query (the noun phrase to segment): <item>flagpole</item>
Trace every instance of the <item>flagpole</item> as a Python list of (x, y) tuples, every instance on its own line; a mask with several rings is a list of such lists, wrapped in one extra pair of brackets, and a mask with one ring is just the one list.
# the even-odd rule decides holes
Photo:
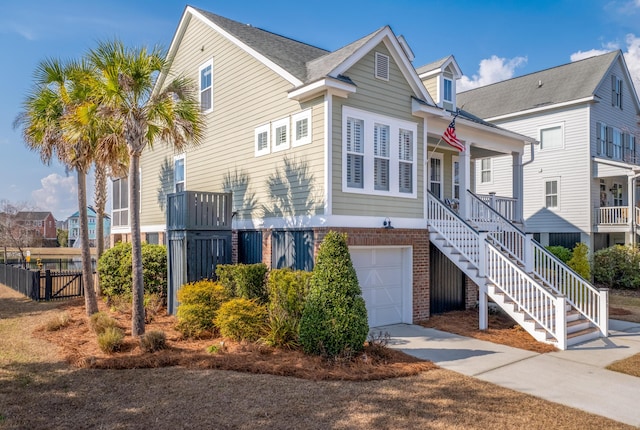
[[(431, 152), (431, 156), (432, 156), (434, 152), (435, 152), (439, 145), (442, 140), (442, 135), (434, 148)], [(452, 120), (452, 121), (456, 121), (455, 120), (459, 114), (459, 111), (461, 111), (457, 108), (454, 116)], [(428, 160), (431, 158), (428, 153)]]

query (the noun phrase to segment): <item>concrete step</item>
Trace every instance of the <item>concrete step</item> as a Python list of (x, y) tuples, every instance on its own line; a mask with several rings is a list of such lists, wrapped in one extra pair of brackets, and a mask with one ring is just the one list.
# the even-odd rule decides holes
[(586, 329), (573, 333), (567, 335), (567, 345), (570, 346), (585, 342), (591, 340), (596, 339), (600, 337), (600, 332), (598, 328), (595, 327), (591, 327)]

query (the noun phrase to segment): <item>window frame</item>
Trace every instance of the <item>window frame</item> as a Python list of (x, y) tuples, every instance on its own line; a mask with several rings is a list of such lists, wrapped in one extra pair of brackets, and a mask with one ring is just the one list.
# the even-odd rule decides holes
[[(185, 153), (174, 155), (173, 174), (173, 188), (174, 192), (181, 192), (186, 191), (186, 157)], [(182, 180), (178, 182), (177, 173), (177, 168), (180, 161), (182, 166)], [(177, 189), (179, 184), (182, 184), (182, 190)]]
[[(213, 111), (213, 58), (200, 65), (198, 75), (198, 82), (200, 110), (204, 115)], [(210, 85), (203, 89), (203, 77), (202, 73), (207, 68), (211, 68), (210, 79)], [(207, 109), (203, 109), (202, 98), (203, 100), (203, 92), (208, 89), (210, 90), (210, 94), (209, 99), (210, 107)]]
[[(129, 199), (128, 192), (129, 194), (128, 178), (126, 177), (112, 179), (112, 208), (111, 212), (112, 226), (116, 228), (119, 227), (129, 227), (130, 223), (129, 204)], [(122, 223), (122, 215), (124, 212), (126, 219), (126, 223)], [(116, 182), (118, 185), (118, 190), (116, 195), (115, 186)], [(123, 206), (123, 196), (126, 203), (126, 206)], [(124, 197), (122, 191), (124, 190), (126, 195)], [(118, 201), (116, 203), (116, 196)]]
[[(348, 193), (352, 193), (409, 198), (417, 198), (418, 178), (418, 123), (395, 118), (355, 108), (344, 106), (342, 110), (342, 191)], [(389, 126), (389, 190), (376, 190), (374, 170), (375, 161), (374, 142), (374, 127), (375, 123)], [(362, 154), (347, 150), (347, 122), (351, 119), (362, 122)], [(347, 181), (347, 167), (349, 155), (362, 155), (362, 187), (351, 186)], [(403, 159), (400, 154), (401, 142), (401, 130), (408, 132), (410, 142), (404, 142), (411, 145), (409, 151), (410, 159)], [(401, 169), (408, 169), (407, 164), (411, 169), (411, 191), (402, 191), (400, 177)], [(404, 162), (404, 167), (399, 166)]]
[[(255, 157), (257, 157), (265, 155), (270, 154), (271, 149), (270, 145), (271, 129), (271, 125), (269, 123), (256, 127), (254, 131), (254, 139)], [(259, 145), (260, 141), (259, 142), (260, 135), (264, 134), (266, 132), (266, 145), (261, 149)]]
[[(538, 128), (538, 139), (540, 143), (540, 151), (551, 151), (564, 149), (565, 145), (564, 123), (554, 123), (556, 124), (551, 124), (543, 126)], [(558, 146), (547, 147), (545, 148), (543, 140), (543, 133), (546, 131), (554, 130), (559, 128), (560, 136), (560, 145)]]
[[(485, 157), (480, 159), (480, 173), (479, 184), (493, 184), (493, 159), (489, 157)], [(484, 178), (484, 173), (488, 173), (489, 179), (485, 181)], [(484, 166), (484, 161), (488, 161), (488, 168)]]
[[(308, 109), (301, 112), (294, 114), (291, 118), (291, 137), (292, 147), (296, 147), (304, 145), (311, 143), (312, 139), (312, 109)], [(298, 122), (302, 121), (307, 120), (307, 135), (300, 138), (297, 137)]]
[[(277, 152), (289, 149), (290, 145), (290, 140), (289, 136), (290, 132), (290, 119), (291, 118), (287, 117), (271, 122), (271, 140), (272, 152)], [(279, 144), (277, 143), (278, 133), (278, 129), (284, 127), (285, 127), (284, 141)]]
[[(452, 176), (451, 180), (452, 186), (451, 193), (453, 199), (458, 199), (459, 201), (460, 195), (460, 184), (459, 177), (460, 165), (459, 156), (452, 156), (451, 163), (451, 174)], [(458, 174), (456, 177), (456, 168), (458, 170)], [(456, 194), (456, 187), (457, 189), (457, 197)]]
[[(559, 177), (553, 177), (549, 178), (545, 178), (543, 182), (543, 208), (554, 211), (559, 211), (561, 202), (560, 200), (560, 196), (561, 182)], [(556, 188), (555, 193), (547, 193), (547, 184), (556, 182)], [(556, 206), (549, 206), (547, 203), (547, 198), (555, 196), (556, 202)]]
[[(442, 153), (434, 152), (429, 155), (428, 167), (429, 165), (429, 176), (428, 174), (429, 183), (428, 185), (429, 189), (437, 198), (442, 199), (444, 198), (444, 157)], [(439, 170), (439, 180), (434, 180), (434, 160), (438, 160), (438, 164)], [(438, 185), (438, 192), (436, 193), (433, 188), (434, 183)]]
[(624, 134), (619, 128), (612, 127), (612, 159), (621, 161), (623, 160), (624, 142)]
[[(453, 103), (453, 80), (449, 78), (445, 77), (443, 77), (443, 82), (442, 101), (444, 102)], [(447, 83), (449, 83), (449, 88), (447, 88)], [(447, 98), (447, 93), (450, 93), (448, 94), (449, 98)]]

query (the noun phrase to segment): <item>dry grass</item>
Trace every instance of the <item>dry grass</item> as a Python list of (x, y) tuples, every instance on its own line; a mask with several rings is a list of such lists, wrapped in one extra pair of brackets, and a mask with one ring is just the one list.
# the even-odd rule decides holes
[(632, 322), (640, 323), (640, 291), (628, 290), (610, 290), (609, 299), (609, 308), (610, 318)]
[[(633, 428), (611, 420), (513, 391), (442, 369), (432, 369), (410, 377), (358, 382), (340, 380), (319, 381), (263, 374), (206, 369), (190, 365), (143, 369), (91, 369), (71, 367), (57, 354), (63, 351), (39, 336), (45, 333), (64, 333), (71, 327), (79, 327), (86, 316), (74, 313), (74, 307), (82, 309), (81, 301), (67, 308), (57, 309), (60, 304), (36, 304), (20, 298), (4, 286), (0, 286), (0, 335), (8, 335), (14, 339), (9, 344), (0, 336), (0, 349), (3, 353), (0, 370), (0, 429), (100, 428), (107, 429), (130, 429), (139, 428), (172, 429), (176, 428), (295, 429), (423, 428), (428, 429), (622, 429)], [(56, 332), (39, 331), (37, 337), (32, 336), (32, 331), (63, 311), (71, 314), (71, 324)], [(93, 345), (93, 341), (88, 338), (73, 341), (79, 351), (81, 342)], [(127, 354), (135, 356), (135, 348), (131, 347)]]
[(640, 354), (637, 354), (622, 360), (617, 361), (607, 366), (607, 369), (634, 376), (640, 377)]

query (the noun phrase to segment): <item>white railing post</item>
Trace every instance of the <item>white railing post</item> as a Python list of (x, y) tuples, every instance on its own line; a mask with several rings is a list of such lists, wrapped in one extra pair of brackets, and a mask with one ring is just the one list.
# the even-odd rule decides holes
[(609, 301), (608, 300), (609, 291), (606, 287), (599, 290), (599, 328), (602, 336), (607, 337), (608, 335), (608, 325), (609, 321), (608, 310), (609, 312), (608, 305)]
[(478, 248), (478, 277), (482, 278), (486, 277), (487, 261), (487, 249), (486, 244), (487, 242), (488, 232), (484, 231), (479, 231)]
[(481, 281), (479, 287), (479, 329), (484, 330), (488, 329), (488, 298), (486, 274), (488, 256), (487, 247), (487, 231), (479, 231), (478, 248), (478, 276)]
[(532, 238), (533, 240), (533, 234), (528, 233), (525, 235), (524, 248), (524, 258), (525, 272), (532, 273), (534, 268), (534, 256)]
[(489, 197), (490, 195), (489, 202), (489, 206), (494, 210), (496, 210), (495, 201), (496, 203), (496, 192), (489, 192)]
[(563, 296), (558, 296), (556, 301), (555, 328), (556, 333), (556, 337), (558, 344), (558, 348), (561, 350), (567, 350), (567, 335), (566, 312), (566, 298)]

